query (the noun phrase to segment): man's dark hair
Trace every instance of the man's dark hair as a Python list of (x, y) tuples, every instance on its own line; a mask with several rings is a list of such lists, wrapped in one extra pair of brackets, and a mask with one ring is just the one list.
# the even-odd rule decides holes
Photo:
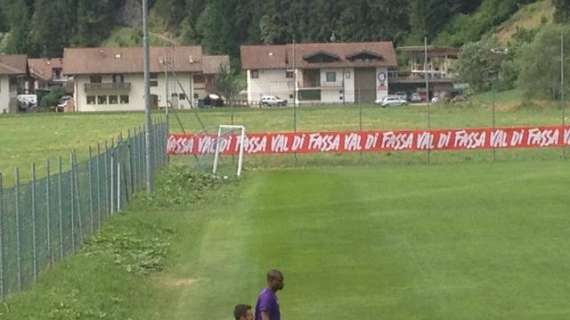
[(235, 306), (234, 311), (234, 316), (236, 320), (240, 320), (242, 318), (240, 317), (244, 317), (247, 315), (247, 311), (252, 309), (251, 305), (239, 304)]
[(267, 274), (267, 280), (269, 281), (278, 277), (283, 278), (283, 275), (281, 271), (277, 270), (273, 269), (275, 270), (270, 270)]

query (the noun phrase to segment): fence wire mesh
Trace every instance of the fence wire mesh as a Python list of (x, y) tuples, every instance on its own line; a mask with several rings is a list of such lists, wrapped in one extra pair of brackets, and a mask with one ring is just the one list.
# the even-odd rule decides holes
[[(45, 171), (36, 172), (36, 165), (32, 165), (32, 180), (23, 184), (20, 180), (20, 169), (15, 170), (15, 186), (5, 186), (6, 175), (0, 174), (0, 298), (4, 298), (28, 287), (36, 280), (43, 270), (81, 249), (82, 244), (99, 230), (109, 217), (125, 209), (136, 193), (145, 189), (145, 173), (146, 167), (145, 156), (144, 129), (138, 128), (129, 132), (127, 137), (120, 136), (117, 141), (90, 149), (88, 161), (78, 162), (76, 152), (71, 153), (68, 159), (59, 158), (58, 163), (46, 162)], [(163, 119), (155, 119), (151, 129), (151, 164), (154, 171), (167, 164), (166, 146), (168, 127)]]

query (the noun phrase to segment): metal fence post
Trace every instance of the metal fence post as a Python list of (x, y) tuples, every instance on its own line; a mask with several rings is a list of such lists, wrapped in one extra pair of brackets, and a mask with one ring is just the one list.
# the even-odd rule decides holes
[(59, 243), (60, 255), (60, 260), (63, 259), (64, 255), (65, 248), (64, 248), (63, 225), (64, 216), (63, 211), (63, 160), (61, 156), (58, 159), (59, 174), (58, 175), (58, 203), (59, 225), (59, 237), (60, 245)]
[(117, 204), (117, 208), (116, 212), (120, 212), (121, 210), (121, 163), (119, 162), (117, 162)]
[(87, 163), (88, 170), (89, 190), (89, 204), (90, 226), (90, 234), (93, 235), (94, 233), (94, 216), (93, 189), (93, 182), (92, 167), (93, 163), (92, 158), (93, 157), (92, 150), (91, 146), (89, 146), (89, 159)]
[(16, 247), (17, 271), (18, 291), (21, 291), (23, 287), (22, 278), (22, 272), (21, 249), (21, 228), (20, 205), (20, 177), (19, 168), (16, 168), (15, 174), (16, 176), (16, 186), (15, 190), (16, 196)]
[(3, 218), (5, 213), (4, 210), (4, 204), (3, 181), (3, 177), (1, 172), (0, 175), (0, 298), (3, 298), (5, 295), (5, 280), (4, 272), (5, 268), (4, 264), (5, 258), (4, 260), (5, 255), (4, 248), (4, 232), (5, 228), (4, 224), (4, 220)]
[(110, 214), (112, 215), (114, 212), (114, 182), (115, 174), (114, 165), (115, 167), (114, 154), (113, 149), (111, 149), (110, 158), (110, 184), (109, 182), (110, 188), (110, 202), (109, 200), (110, 206)]
[(77, 230), (79, 240), (78, 245), (79, 245), (77, 249), (80, 249), (82, 243), (84, 239), (83, 228), (83, 220), (81, 208), (82, 208), (81, 203), (81, 193), (80, 176), (78, 170), (78, 163), (76, 153), (74, 150), (72, 153), (73, 164), (72, 162), (72, 167), (74, 171), (74, 181), (73, 179), (76, 201), (76, 210), (78, 227)]
[(131, 194), (134, 194), (134, 187), (135, 183), (134, 180), (133, 159), (133, 139), (131, 135), (131, 131), (129, 128), (128, 135), (128, 146), (129, 168), (129, 176), (130, 190)]
[(102, 224), (101, 213), (102, 215), (101, 206), (101, 168), (100, 170), (101, 164), (101, 150), (99, 142), (97, 145), (96, 172), (97, 180), (97, 212), (98, 228), (101, 229)]
[(109, 200), (109, 181), (110, 177), (109, 170), (109, 151), (107, 141), (105, 141), (105, 152), (103, 162), (105, 174), (104, 173), (105, 199), (105, 208), (104, 215), (107, 217), (110, 211)]
[(38, 257), (37, 240), (37, 219), (36, 196), (36, 166), (34, 161), (32, 164), (32, 176), (31, 195), (32, 207), (31, 205), (32, 213), (32, 241), (33, 261), (32, 259), (33, 264), (32, 268), (33, 272), (33, 278), (36, 282), (38, 272), (37, 268), (38, 260), (37, 262)]
[(76, 252), (75, 237), (75, 197), (74, 170), (73, 155), (74, 154), (70, 153), (70, 159), (71, 169), (70, 173), (71, 175), (70, 179), (71, 181), (70, 188), (71, 220), (71, 230), (72, 250), (74, 254)]
[(53, 265), (53, 252), (52, 248), (51, 229), (51, 223), (52, 225), (51, 218), (51, 181), (50, 162), (48, 159), (46, 162), (46, 170), (47, 178), (46, 176), (47, 181), (46, 186), (46, 198), (47, 204), (46, 209), (47, 230), (46, 228), (47, 234), (47, 241), (48, 255), (49, 263)]

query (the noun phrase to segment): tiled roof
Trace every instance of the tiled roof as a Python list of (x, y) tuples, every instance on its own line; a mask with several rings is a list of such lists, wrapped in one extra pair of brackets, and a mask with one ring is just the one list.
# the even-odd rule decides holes
[(207, 55), (203, 56), (203, 73), (206, 74), (217, 74), (220, 70), (221, 67), (224, 66), (229, 68), (230, 64), (230, 60), (229, 56), (225, 55), (216, 55), (208, 56), (210, 55)]
[(53, 59), (28, 59), (28, 63), (29, 69), (31, 74), (36, 77), (47, 81), (51, 80), (53, 76), (53, 69), (58, 68), (63, 68), (63, 58), (55, 58)]
[[(398, 64), (394, 47), (392, 42), (361, 42), (357, 43), (319, 43), (276, 45), (263, 45), (241, 46), (241, 60), (243, 69), (289, 69), (294, 68), (309, 69), (355, 67), (397, 67)], [(309, 62), (310, 58), (320, 54), (325, 54), (337, 61), (327, 62)], [(377, 55), (381, 59), (357, 60), (350, 59), (350, 58), (361, 53)]]
[(24, 55), (0, 55), (0, 74), (7, 75), (21, 75), (27, 73), (27, 57)]
[[(144, 70), (144, 53), (143, 48), (66, 48), (64, 51), (64, 60), (63, 64), (64, 74), (69, 75), (94, 74), (137, 73), (142, 73)], [(164, 47), (154, 47), (150, 49), (150, 71), (156, 73), (165, 71), (165, 67), (164, 60), (168, 61), (169, 69), (178, 72), (202, 72), (202, 48), (199, 46), (189, 46), (187, 47), (176, 47), (172, 48)]]

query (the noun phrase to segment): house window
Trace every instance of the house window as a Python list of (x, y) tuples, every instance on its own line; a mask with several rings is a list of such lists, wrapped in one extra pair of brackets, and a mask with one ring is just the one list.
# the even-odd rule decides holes
[(156, 73), (151, 73), (150, 76), (150, 86), (153, 87), (157, 87), (158, 85), (158, 74)]
[(53, 77), (56, 81), (57, 80), (61, 78), (62, 70), (63, 69), (58, 68), (54, 68), (53, 71)]
[(327, 72), (326, 75), (326, 81), (329, 82), (336, 82), (336, 72)]
[(96, 103), (96, 97), (94, 96), (87, 96), (86, 99), (86, 103), (89, 105), (95, 105)]
[(205, 81), (205, 79), (203, 75), (195, 75), (193, 78), (194, 83), (204, 83)]
[(109, 96), (109, 104), (113, 105), (118, 104), (118, 96)]
[(113, 78), (113, 83), (124, 83), (124, 75), (120, 74), (115, 74), (111, 77)]
[(292, 71), (286, 71), (286, 78), (290, 79), (294, 78), (294, 72)]
[(258, 79), (259, 77), (259, 71), (257, 70), (252, 70), (251, 73), (251, 78), (254, 79)]
[(97, 102), (99, 105), (103, 105), (107, 104), (107, 96), (97, 96)]
[(129, 104), (129, 96), (127, 95), (121, 95), (120, 98), (120, 104)]
[(180, 93), (179, 96), (179, 100), (186, 100), (186, 95), (182, 93)]
[(94, 75), (96, 76), (90, 76), (90, 83), (102, 83), (102, 76), (98, 76)]

